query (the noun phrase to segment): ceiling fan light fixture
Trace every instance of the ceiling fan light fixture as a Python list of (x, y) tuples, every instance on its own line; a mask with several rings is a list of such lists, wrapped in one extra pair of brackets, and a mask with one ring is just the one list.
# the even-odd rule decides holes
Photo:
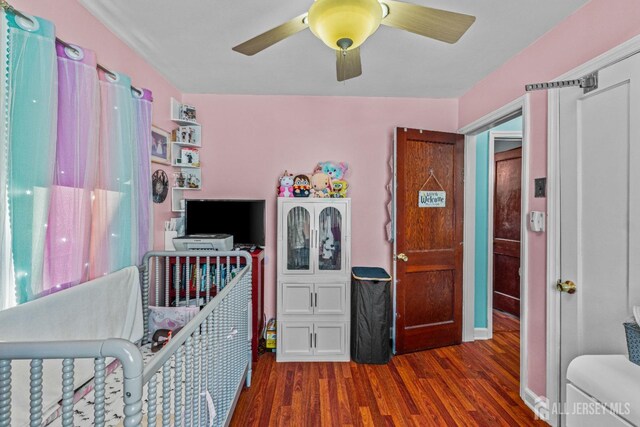
[(381, 4), (376, 0), (316, 0), (308, 11), (309, 26), (314, 35), (332, 49), (343, 49), (346, 40), (351, 40), (351, 45), (345, 50), (351, 50), (360, 46), (379, 26), (382, 19)]

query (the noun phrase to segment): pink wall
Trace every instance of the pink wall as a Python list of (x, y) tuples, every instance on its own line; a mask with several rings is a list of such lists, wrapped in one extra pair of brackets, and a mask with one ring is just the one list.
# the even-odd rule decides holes
[(350, 170), (347, 175), (352, 206), (352, 264), (390, 267), (391, 245), (386, 241), (385, 225), (388, 220), (386, 206), (390, 199), (385, 189), (391, 176), (388, 164), (391, 155), (394, 127), (401, 126), (448, 131), (457, 130), (457, 101), (399, 98), (193, 95), (186, 94), (183, 101), (196, 106), (199, 121), (202, 125), (203, 145), (201, 160), (203, 167), (203, 190), (188, 196), (200, 198), (258, 198), (267, 200), (267, 210), (265, 311), (269, 317), (275, 315), (276, 239), (276, 191), (277, 179), (284, 171), (309, 173), (319, 161), (332, 160), (348, 162)]
[[(181, 99), (181, 93), (167, 81), (154, 69), (109, 30), (75, 0), (38, 1), (28, 0), (14, 0), (10, 3), (17, 9), (53, 21), (56, 27), (56, 35), (63, 40), (96, 51), (98, 62), (112, 70), (121, 72), (130, 76), (134, 85), (150, 89), (153, 93), (154, 98), (153, 111), (153, 123), (162, 129), (169, 130), (175, 126), (169, 119), (170, 115), (169, 101), (170, 97)], [(156, 248), (162, 248), (164, 239), (162, 229), (163, 221), (171, 215), (170, 201), (168, 196), (167, 202), (159, 205), (154, 203), (154, 239)], [(152, 170), (165, 166), (153, 163)], [(171, 176), (171, 167), (166, 167), (167, 173)]]
[[(459, 123), (463, 126), (497, 109), (524, 94), (524, 84), (551, 80), (640, 33), (640, 3), (636, 0), (593, 0), (561, 23), (476, 85), (459, 99)], [(545, 234), (529, 233), (529, 240), (529, 314), (529, 388), (539, 395), (546, 395), (545, 373), (546, 369), (546, 238)], [(531, 125), (530, 194), (533, 195), (533, 178), (546, 176), (547, 158), (546, 146), (547, 140), (547, 92), (533, 92), (531, 96)], [(530, 210), (546, 210), (546, 199), (530, 197)]]

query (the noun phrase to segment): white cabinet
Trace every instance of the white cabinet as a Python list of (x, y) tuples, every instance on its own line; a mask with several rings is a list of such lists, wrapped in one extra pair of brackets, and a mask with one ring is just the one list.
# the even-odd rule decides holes
[(282, 314), (289, 315), (311, 314), (326, 315), (341, 315), (345, 314), (347, 309), (346, 305), (347, 299), (346, 297), (347, 283), (285, 283), (280, 284), (282, 288), (280, 305)]
[(350, 199), (278, 198), (278, 275), (277, 306), (279, 326), (277, 353), (277, 361), (349, 361), (350, 307), (350, 250), (351, 242), (350, 211)]
[(297, 322), (280, 322), (279, 327), (278, 360), (284, 359), (290, 360), (342, 360), (348, 353), (348, 325), (343, 322)]

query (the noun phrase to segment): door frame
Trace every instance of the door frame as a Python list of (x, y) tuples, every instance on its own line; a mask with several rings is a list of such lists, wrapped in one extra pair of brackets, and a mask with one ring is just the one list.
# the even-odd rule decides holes
[[(560, 425), (560, 409), (562, 408), (560, 400), (560, 298), (555, 286), (556, 282), (559, 278), (560, 262), (560, 214), (559, 210), (560, 202), (560, 155), (559, 150), (560, 110), (559, 106), (560, 98), (557, 90), (549, 90), (547, 104), (547, 183), (547, 286), (546, 299), (547, 311), (546, 346), (547, 350), (546, 359), (546, 395), (548, 408), (558, 409), (549, 411), (547, 422), (553, 426)], [(614, 64), (640, 52), (640, 36), (635, 36), (627, 41), (557, 77), (553, 80), (562, 80), (579, 78), (598, 70)]]
[[(487, 339), (493, 338), (493, 318), (492, 314), (493, 308), (493, 294), (494, 256), (493, 240), (494, 236), (494, 212), (495, 190), (495, 140), (508, 139), (508, 140), (517, 139), (523, 140), (523, 131), (490, 131), (489, 136), (488, 183), (489, 181), (488, 196), (488, 213), (487, 222), (488, 230), (487, 235), (488, 245), (487, 249), (488, 253), (487, 260)], [(521, 198), (525, 182), (521, 181)], [(521, 160), (523, 171), (525, 165), (524, 156)], [(521, 256), (523, 252), (521, 243)], [(521, 296), (521, 301), (526, 297)], [(520, 261), (521, 265), (523, 261), (521, 257)]]
[[(533, 408), (535, 396), (528, 388), (528, 280), (528, 255), (529, 251), (528, 242), (527, 214), (529, 209), (529, 158), (531, 129), (530, 128), (530, 95), (526, 94), (499, 108), (462, 128), (457, 132), (465, 135), (464, 208), (464, 218), (468, 219), (464, 223), (463, 274), (463, 341), (473, 341), (477, 339), (488, 339), (487, 333), (488, 329), (474, 327), (475, 281), (475, 221), (468, 220), (475, 218), (476, 154), (476, 139), (477, 135), (511, 119), (521, 115), (523, 120), (522, 139), (521, 244), (521, 279), (520, 288), (521, 292), (520, 343), (520, 396), (526, 404)], [(488, 311), (488, 321), (491, 316)]]

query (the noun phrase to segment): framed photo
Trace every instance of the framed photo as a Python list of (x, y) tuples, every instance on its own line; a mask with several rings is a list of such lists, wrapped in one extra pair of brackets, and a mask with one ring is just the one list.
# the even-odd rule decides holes
[(193, 122), (197, 121), (196, 120), (196, 110), (194, 106), (187, 105), (183, 103), (180, 107), (180, 119), (183, 120)]
[(159, 163), (167, 165), (171, 165), (170, 135), (169, 133), (159, 128), (152, 126), (152, 134), (151, 157), (151, 162)]

